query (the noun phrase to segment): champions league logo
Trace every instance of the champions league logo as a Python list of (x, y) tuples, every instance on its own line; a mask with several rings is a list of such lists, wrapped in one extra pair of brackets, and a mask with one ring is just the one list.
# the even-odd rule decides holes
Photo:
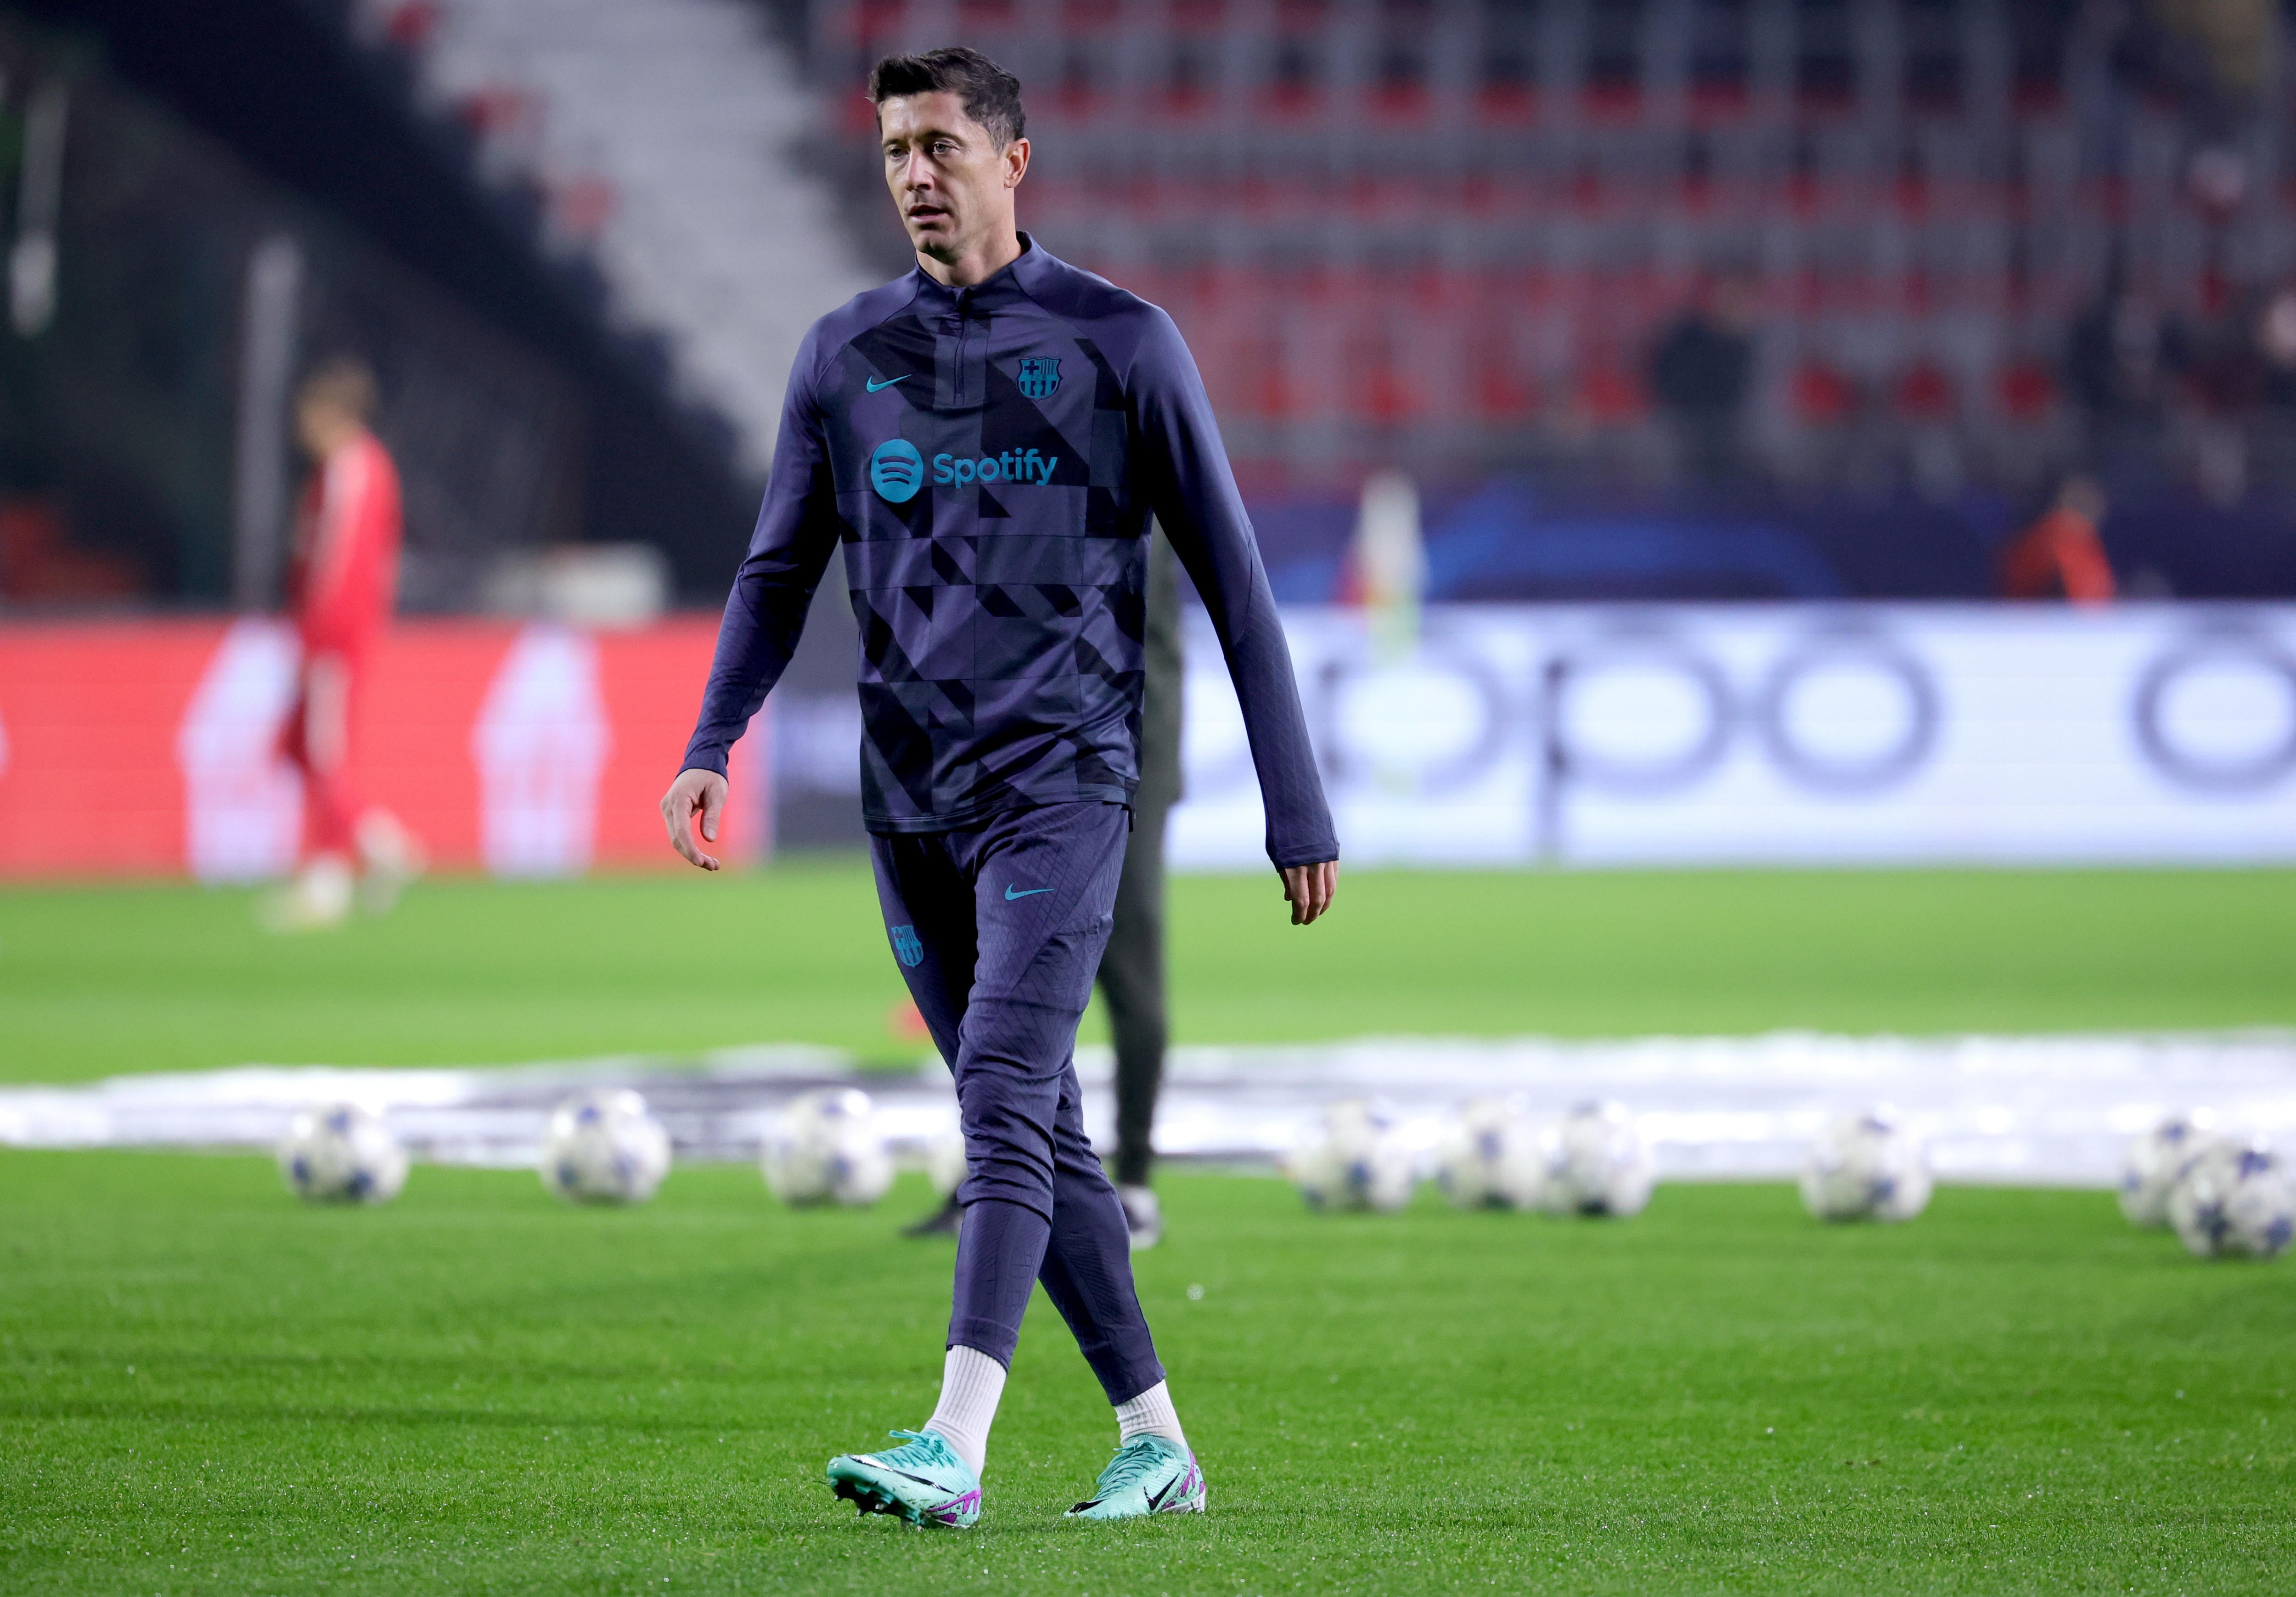
[(903, 504), (914, 498), (922, 484), (925, 463), (917, 449), (905, 439), (892, 438), (879, 445), (869, 460), (869, 482), (879, 496), (890, 503)]
[(1024, 358), (1018, 362), (1016, 373), (1017, 385), (1022, 395), (1033, 400), (1041, 400), (1052, 396), (1061, 382), (1060, 358)]

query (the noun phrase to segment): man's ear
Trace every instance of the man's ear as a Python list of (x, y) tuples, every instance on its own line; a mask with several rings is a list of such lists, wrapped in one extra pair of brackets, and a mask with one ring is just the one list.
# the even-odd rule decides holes
[(1029, 141), (1024, 136), (1016, 138), (1008, 144), (1003, 155), (1004, 169), (1004, 187), (1016, 187), (1025, 176), (1028, 168), (1030, 153)]

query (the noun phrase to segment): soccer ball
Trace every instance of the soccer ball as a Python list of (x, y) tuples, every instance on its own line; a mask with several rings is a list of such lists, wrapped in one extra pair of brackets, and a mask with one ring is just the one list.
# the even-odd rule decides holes
[(537, 1169), (545, 1187), (569, 1201), (602, 1204), (636, 1204), (649, 1199), (665, 1177), (672, 1160), (668, 1133), (637, 1091), (624, 1089), (596, 1091), (565, 1099), (552, 1112)]
[(1469, 1105), (1448, 1132), (1439, 1155), (1437, 1181), (1453, 1203), (1462, 1207), (1537, 1208), (1545, 1194), (1549, 1153), (1536, 1126), (1499, 1100), (1483, 1099)]
[(2217, 1139), (2194, 1159), (2172, 1189), (2168, 1206), (2169, 1221), (2189, 1251), (2202, 1256), (2232, 1255), (2270, 1258), (2286, 1248), (2296, 1231), (2296, 1181), (2286, 1162), (2263, 1148)]
[(2179, 1179), (2203, 1153), (2220, 1140), (2207, 1126), (2206, 1114), (2173, 1114), (2128, 1146), (2118, 1198), (2123, 1214), (2133, 1223), (2142, 1226), (2168, 1226), (2169, 1197)]
[(1311, 1206), (1319, 1209), (1391, 1211), (1403, 1207), (1411, 1197), (1414, 1175), (1411, 1156), (1396, 1137), (1388, 1117), (1364, 1100), (1348, 1100), (1329, 1107), (1318, 1129), (1285, 1163), (1286, 1172)]
[(1800, 1176), (1800, 1194), (1810, 1214), (1823, 1221), (1907, 1220), (1922, 1213), (1930, 1198), (1932, 1185), (1923, 1145), (1886, 1106), (1831, 1122), (1813, 1146)]
[(952, 1127), (934, 1138), (928, 1146), (926, 1153), (928, 1179), (936, 1193), (945, 1200), (953, 1197), (969, 1171), (966, 1143), (961, 1128)]
[(291, 1190), (308, 1201), (381, 1204), (393, 1199), (402, 1189), (408, 1169), (407, 1156), (386, 1124), (375, 1113), (352, 1103), (337, 1103), (297, 1112), (275, 1152), (281, 1173)]
[(867, 1206), (881, 1198), (891, 1184), (894, 1169), (866, 1093), (853, 1087), (808, 1091), (791, 1101), (762, 1152), (761, 1169), (769, 1189), (784, 1202), (795, 1206), (832, 1203), (846, 1206)]
[(1564, 1118), (1551, 1158), (1543, 1206), (1554, 1212), (1631, 1217), (1646, 1206), (1656, 1177), (1652, 1163), (1628, 1110), (1617, 1102), (1593, 1102), (1578, 1105)]

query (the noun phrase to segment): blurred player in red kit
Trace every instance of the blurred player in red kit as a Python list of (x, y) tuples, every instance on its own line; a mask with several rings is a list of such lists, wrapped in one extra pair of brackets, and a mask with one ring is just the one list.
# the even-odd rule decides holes
[(341, 923), (352, 908), (355, 885), (366, 909), (381, 913), (421, 868), (420, 846), (396, 817), (360, 801), (348, 777), (358, 700), (394, 605), (401, 530), (399, 484), (390, 456), (369, 428), (377, 397), (373, 375), (357, 359), (337, 357), (316, 368), (299, 390), (294, 416), (297, 440), (316, 466), (299, 504), (287, 588), (302, 650), (297, 698), (282, 731), (281, 748), (302, 775), (305, 793), (304, 862), (295, 879), (272, 903), (270, 919), (281, 930), (313, 930)]
[(2077, 473), (2065, 479), (2048, 510), (2009, 544), (2000, 561), (2001, 589), (2005, 597), (2026, 600), (2062, 599), (2077, 605), (2093, 606), (2109, 604), (2116, 597), (2116, 580), (2098, 531), (2108, 505), (2103, 490), (2093, 479)]

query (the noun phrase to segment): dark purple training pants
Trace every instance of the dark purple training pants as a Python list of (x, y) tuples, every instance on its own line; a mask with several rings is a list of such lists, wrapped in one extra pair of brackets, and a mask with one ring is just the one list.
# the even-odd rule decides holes
[(1032, 1285), (1040, 1280), (1114, 1404), (1129, 1399), (1165, 1378), (1135, 1290), (1122, 1206), (1083, 1132), (1080, 1088), (1072, 1061), (1075, 1036), (1111, 930), (1130, 813), (1120, 804), (1066, 803), (999, 813), (965, 829), (873, 836), (873, 860), (890, 938), (910, 992), (955, 1079), (969, 1157), (948, 1345), (972, 1346), (1009, 1366)]

